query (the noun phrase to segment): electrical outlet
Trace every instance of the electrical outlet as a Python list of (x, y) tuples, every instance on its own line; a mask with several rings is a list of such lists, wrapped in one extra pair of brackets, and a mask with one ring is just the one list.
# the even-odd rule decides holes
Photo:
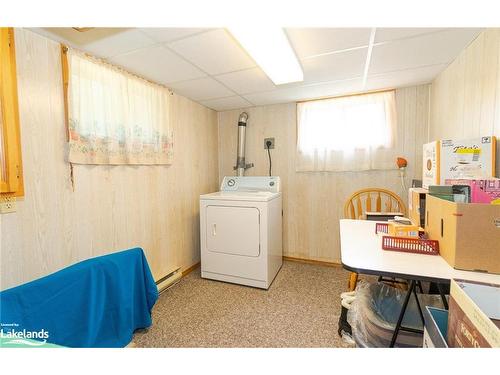
[(16, 206), (16, 197), (0, 197), (0, 213), (2, 214), (15, 212), (17, 207)]
[(264, 149), (265, 149), (269, 148), (267, 146), (267, 142), (269, 141), (271, 142), (271, 146), (270, 144), (269, 149), (274, 149), (275, 147), (275, 138), (265, 138), (264, 141)]

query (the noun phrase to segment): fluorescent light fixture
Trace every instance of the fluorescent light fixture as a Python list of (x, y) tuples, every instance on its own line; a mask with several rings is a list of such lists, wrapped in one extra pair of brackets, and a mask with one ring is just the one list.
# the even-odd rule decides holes
[(277, 85), (293, 82), (303, 81), (303, 71), (283, 29), (278, 27), (256, 27), (252, 28), (243, 26), (241, 27), (237, 26), (228, 28), (229, 31), (272, 81)]

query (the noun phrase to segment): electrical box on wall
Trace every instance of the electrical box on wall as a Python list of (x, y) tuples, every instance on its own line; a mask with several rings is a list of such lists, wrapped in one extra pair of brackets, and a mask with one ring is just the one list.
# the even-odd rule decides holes
[[(264, 149), (270, 148), (268, 149), (274, 149), (275, 147), (275, 138), (265, 138), (264, 141)], [(268, 148), (268, 142), (271, 142), (270, 146)]]
[(15, 212), (16, 210), (16, 197), (10, 196), (12, 197), (8, 197), (7, 196), (3, 197), (0, 197), (0, 213), (2, 214)]

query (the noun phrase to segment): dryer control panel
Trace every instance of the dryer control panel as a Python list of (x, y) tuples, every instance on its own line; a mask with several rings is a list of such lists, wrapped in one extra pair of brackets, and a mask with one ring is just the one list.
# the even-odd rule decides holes
[(222, 182), (220, 190), (223, 191), (257, 191), (280, 192), (280, 178), (277, 176), (225, 176)]

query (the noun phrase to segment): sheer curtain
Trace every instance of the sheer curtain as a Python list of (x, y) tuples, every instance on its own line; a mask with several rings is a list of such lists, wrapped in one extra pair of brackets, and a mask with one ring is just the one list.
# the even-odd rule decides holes
[(69, 138), (69, 161), (73, 163), (88, 164), (171, 164), (173, 156), (173, 143), (169, 117), (169, 90), (159, 85), (156, 85), (70, 48), (67, 52), (68, 66), (68, 116)]
[(304, 102), (297, 104), (297, 148), (296, 171), (353, 171), (377, 169), (394, 169), (394, 161), (398, 154), (396, 143), (396, 120), (395, 97), (394, 91), (383, 92)]

